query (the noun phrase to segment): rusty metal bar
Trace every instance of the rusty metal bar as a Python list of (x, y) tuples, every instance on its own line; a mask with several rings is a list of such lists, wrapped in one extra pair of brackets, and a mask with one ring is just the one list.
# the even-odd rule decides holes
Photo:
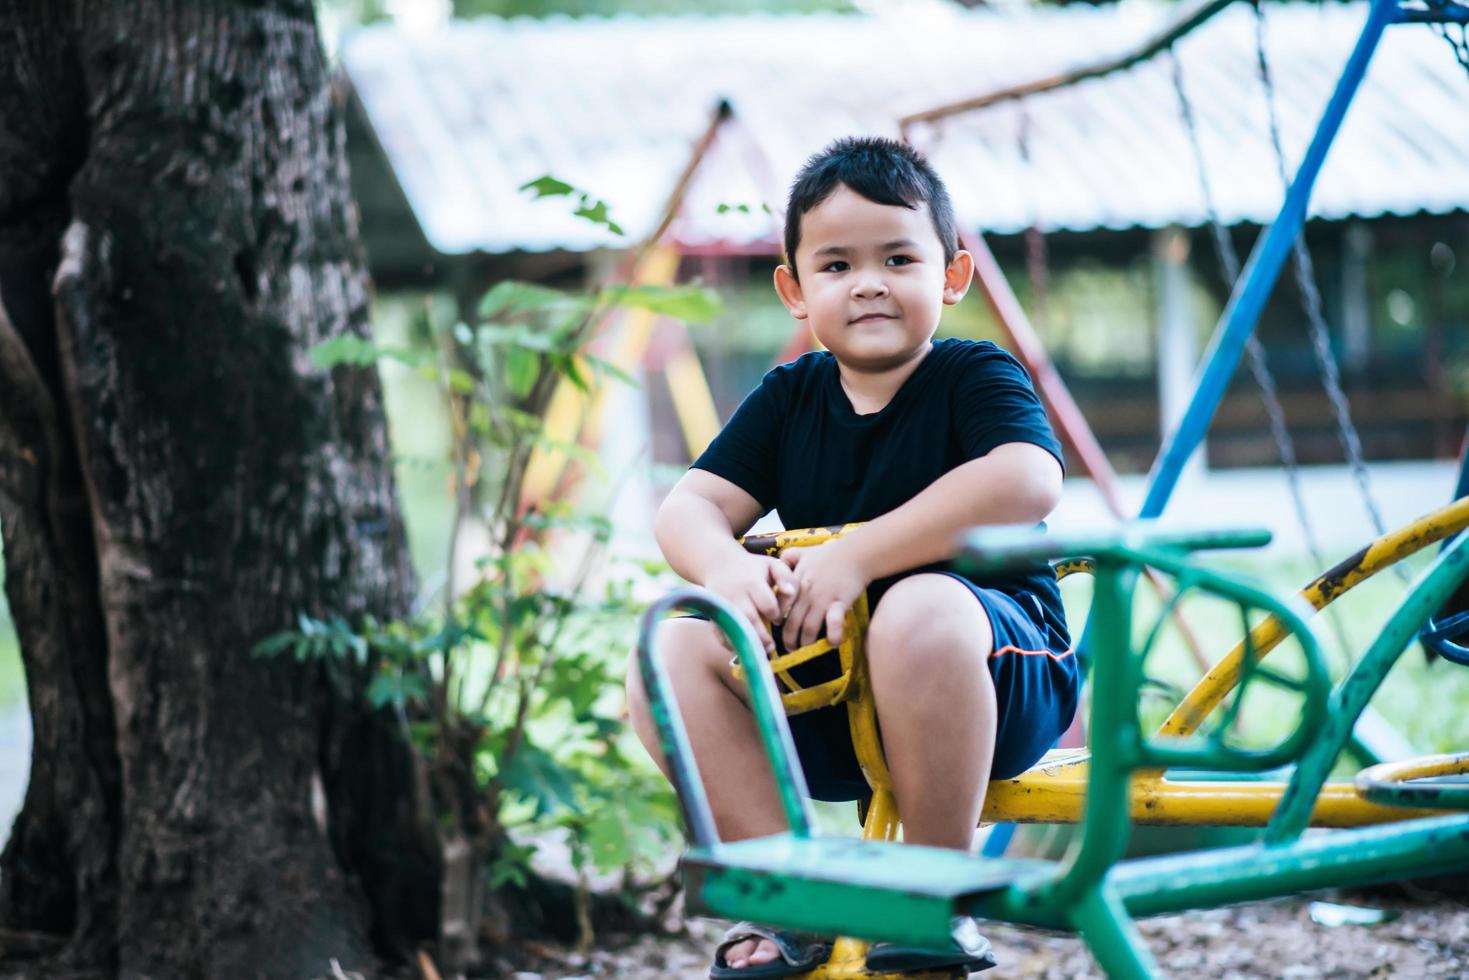
[(1001, 102), (1043, 93), (1125, 70), (1153, 57), (1201, 25), (1235, 0), (1207, 0), (1128, 53), (1108, 58), (1052, 76), (1002, 88), (979, 96), (950, 103), (900, 118), (900, 129), (906, 139), (910, 127), (919, 123), (931, 123), (946, 117), (980, 109)]

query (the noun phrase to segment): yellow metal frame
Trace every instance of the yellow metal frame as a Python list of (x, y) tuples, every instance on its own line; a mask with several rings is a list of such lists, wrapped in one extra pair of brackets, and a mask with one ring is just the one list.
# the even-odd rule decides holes
[[(789, 712), (796, 713), (846, 702), (855, 753), (875, 793), (864, 827), (864, 837), (889, 840), (896, 831), (896, 806), (877, 734), (875, 707), (866, 682), (865, 659), (859, 637), (868, 613), (864, 601), (849, 620), (848, 638), (839, 648), (843, 671), (838, 679), (804, 690), (789, 682), (788, 669), (831, 651), (825, 639), (772, 660), (789, 689), (783, 696)], [(1153, 770), (1133, 777), (1131, 813), (1136, 824), (1189, 824), (1263, 826), (1279, 800), (1284, 782), (1175, 780)], [(1058, 750), (1017, 778), (992, 782), (986, 794), (983, 822), (1066, 823), (1079, 821), (1084, 806), (1087, 754), (1084, 750)], [(1383, 569), (1469, 527), (1469, 499), (1463, 499), (1383, 537), (1317, 578), (1299, 592), (1301, 597), (1318, 610)], [(1246, 645), (1243, 639), (1209, 670), (1159, 728), (1158, 735), (1191, 735), (1239, 682)], [(1352, 782), (1327, 783), (1312, 814), (1312, 827), (1353, 827), (1418, 818), (1430, 812), (1375, 804), (1361, 798)], [(845, 534), (856, 524), (749, 536), (743, 544), (752, 552), (777, 556), (786, 548), (815, 546)], [(1252, 629), (1252, 645), (1262, 659), (1285, 635), (1273, 616)], [(1076, 557), (1056, 564), (1058, 576), (1091, 571), (1090, 560)]]
[[(1465, 498), (1382, 537), (1326, 572), (1300, 591), (1299, 596), (1318, 611), (1360, 583), (1423, 548), (1455, 535), (1469, 525), (1469, 498)], [(1193, 733), (1212, 710), (1224, 700), (1237, 684), (1242, 670), (1246, 641), (1242, 641), (1209, 670), (1159, 728), (1159, 735), (1185, 735)], [(1251, 642), (1259, 659), (1281, 642), (1284, 634), (1277, 619), (1270, 616), (1251, 631)]]
[(1378, 764), (1362, 771), (1359, 775), (1359, 781), (1402, 782), (1452, 776), (1469, 775), (1469, 753), (1454, 753), (1415, 758)]

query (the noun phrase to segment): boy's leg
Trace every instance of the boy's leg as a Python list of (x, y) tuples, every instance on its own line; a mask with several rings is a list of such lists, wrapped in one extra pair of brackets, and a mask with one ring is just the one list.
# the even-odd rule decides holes
[(884, 594), (873, 615), (868, 633), (867, 652), (886, 761), (893, 781), (906, 842), (968, 850), (977, 828), (994, 753), (997, 713), (996, 693), (987, 662), (994, 645), (989, 622), (972, 590), (955, 578), (938, 574), (919, 574), (900, 580)]
[[(787, 829), (775, 781), (765, 756), (743, 683), (734, 679), (729, 664), (731, 654), (716, 638), (714, 626), (707, 621), (686, 618), (662, 622), (657, 646), (673, 688), (721, 839), (732, 840), (775, 834)], [(633, 727), (646, 750), (667, 776), (669, 769), (660, 747), (638, 670), (634, 664), (627, 677), (627, 695)], [(770, 941), (750, 939), (737, 944), (725, 952), (725, 963), (735, 969), (774, 961), (779, 953)]]
[[(787, 829), (778, 792), (742, 683), (733, 677), (729, 663), (731, 654), (716, 638), (712, 623), (687, 617), (661, 623), (658, 645), (722, 840), (734, 840), (774, 834)], [(628, 670), (627, 694), (634, 731), (665, 776), (669, 771), (660, 747), (638, 671)]]

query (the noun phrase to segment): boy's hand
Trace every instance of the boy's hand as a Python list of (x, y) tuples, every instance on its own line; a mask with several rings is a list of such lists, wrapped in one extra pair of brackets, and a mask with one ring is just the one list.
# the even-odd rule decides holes
[[(769, 624), (783, 622), (797, 594), (796, 577), (789, 567), (777, 558), (748, 554), (747, 560), (734, 563), (707, 578), (703, 586), (728, 601), (754, 626), (767, 654), (773, 653), (775, 648)], [(717, 632), (728, 647), (722, 632)]]
[(845, 540), (837, 539), (817, 547), (785, 549), (781, 558), (794, 572), (797, 589), (795, 600), (785, 620), (782, 639), (789, 651), (816, 641), (824, 624), (828, 641), (834, 646), (842, 642), (845, 615), (871, 582)]

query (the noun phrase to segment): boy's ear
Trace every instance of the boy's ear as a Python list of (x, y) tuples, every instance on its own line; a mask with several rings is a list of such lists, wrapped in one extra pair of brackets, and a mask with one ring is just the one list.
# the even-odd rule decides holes
[(945, 271), (943, 302), (947, 305), (957, 304), (966, 294), (972, 280), (974, 269), (973, 256), (967, 251), (962, 249), (957, 251)]
[(777, 267), (774, 274), (774, 287), (779, 297), (794, 318), (799, 320), (807, 318), (807, 311), (801, 286), (790, 268), (782, 264)]

